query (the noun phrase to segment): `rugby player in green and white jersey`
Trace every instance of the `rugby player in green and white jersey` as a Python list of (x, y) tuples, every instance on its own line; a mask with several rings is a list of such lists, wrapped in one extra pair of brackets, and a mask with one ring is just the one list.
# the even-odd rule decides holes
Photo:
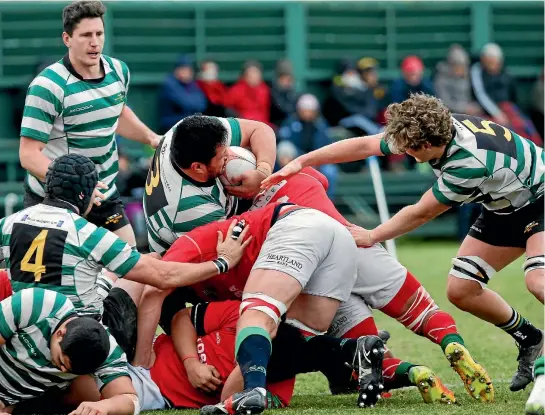
[[(148, 232), (149, 249), (162, 255), (179, 236), (199, 226), (229, 217), (235, 213), (239, 202), (236, 196), (250, 199), (258, 193), (261, 180), (270, 175), (276, 158), (276, 138), (272, 129), (264, 123), (244, 119), (222, 118), (200, 115), (193, 115), (183, 119), (167, 132), (156, 151), (147, 178), (144, 197), (144, 207)], [(249, 148), (257, 158), (257, 169), (241, 176), (241, 186), (224, 186), (218, 178), (224, 170), (227, 159), (229, 146), (239, 146)]]
[[(496, 293), (486, 286), (493, 275), (525, 253), (524, 271), (527, 288), (543, 304), (545, 274), (544, 217), (544, 172), (545, 156), (542, 148), (502, 126), (487, 120), (461, 114), (451, 114), (441, 101), (431, 96), (417, 94), (403, 102), (390, 105), (387, 111), (387, 125), (384, 133), (368, 137), (358, 137), (333, 144), (299, 157), (263, 182), (263, 187), (268, 187), (296, 173), (306, 166), (345, 162), (396, 153), (412, 156), (419, 162), (429, 162), (438, 178), (432, 189), (428, 190), (416, 204), (405, 207), (389, 220), (371, 231), (352, 225), (351, 231), (359, 246), (367, 246), (403, 235), (429, 221), (450, 208), (465, 203), (481, 203), (484, 211), (473, 225), (452, 262), (453, 266), (448, 277), (447, 293), (450, 301), (459, 308), (495, 325), (513, 337), (519, 348), (519, 365), (510, 385), (512, 391), (523, 389), (532, 379), (532, 364), (539, 357), (543, 344), (543, 333), (511, 307)], [(464, 356), (465, 350), (459, 350), (460, 358)]]
[[(12, 413), (16, 405), (23, 405), (26, 409), (16, 408), (23, 413), (29, 413), (29, 403), (33, 413), (43, 412), (44, 406), (38, 408), (32, 399), (41, 397), (46, 398), (48, 391), (58, 398), (57, 389), (65, 389), (63, 396), (76, 393), (70, 386), (71, 382), (80, 375), (94, 374), (102, 386), (101, 392), (105, 399), (99, 402), (78, 402), (79, 406), (72, 414), (106, 413), (131, 414), (138, 412), (139, 401), (128, 373), (126, 357), (114, 339), (101, 324), (92, 318), (79, 316), (69, 299), (60, 293), (39, 288), (29, 288), (14, 294), (0, 303), (0, 414)], [(56, 408), (63, 406), (53, 400), (48, 400), (46, 407), (49, 411), (54, 404)]]
[(118, 170), (118, 156), (115, 134), (156, 147), (161, 138), (142, 123), (126, 104), (130, 77), (129, 69), (124, 62), (102, 54), (105, 38), (103, 18), (106, 9), (101, 2), (85, 0), (73, 3), (63, 9), (63, 40), (69, 51), (62, 59), (43, 70), (32, 82), (28, 88), (21, 127), (20, 158), (22, 166), (27, 170), (25, 207), (40, 203), (45, 196), (44, 183), (48, 165), (58, 156), (75, 153), (87, 156), (96, 164), (100, 180), (108, 187), (102, 190), (103, 203), (89, 215), (89, 221), (114, 232), (132, 246), (136, 245), (133, 231), (125, 214), (115, 183)]
[(195, 277), (210, 277), (225, 271), (239, 260), (245, 245), (227, 236), (225, 242), (218, 242), (218, 259), (205, 264), (173, 264), (155, 259), (148, 255), (142, 255), (113, 233), (89, 222), (84, 218), (91, 210), (98, 180), (95, 164), (88, 158), (74, 153), (57, 158), (49, 166), (46, 181), (44, 201), (0, 220), (0, 260), (4, 257), (14, 292), (31, 287), (40, 287), (60, 292), (70, 299), (80, 314), (93, 315), (107, 325), (120, 345), (131, 359), (136, 342), (136, 306), (133, 299), (123, 290), (114, 288), (104, 299), (97, 281), (103, 267), (124, 280), (134, 281), (163, 289), (191, 284)]

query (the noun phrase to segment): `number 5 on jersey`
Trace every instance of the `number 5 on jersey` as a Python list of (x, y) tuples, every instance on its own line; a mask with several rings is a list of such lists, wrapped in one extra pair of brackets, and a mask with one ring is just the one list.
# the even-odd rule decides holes
[[(46, 272), (46, 268), (43, 264), (43, 258), (46, 239), (48, 234), (48, 230), (42, 230), (34, 239), (31, 244), (29, 248), (21, 261), (21, 266), (20, 264), (21, 271), (30, 272), (34, 274), (35, 282), (40, 282), (42, 275)], [(30, 262), (33, 256), (34, 256), (34, 262)]]

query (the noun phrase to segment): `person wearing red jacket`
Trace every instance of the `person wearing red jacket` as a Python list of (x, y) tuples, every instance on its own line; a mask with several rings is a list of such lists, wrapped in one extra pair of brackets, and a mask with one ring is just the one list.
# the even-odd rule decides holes
[(235, 112), (237, 117), (264, 122), (270, 124), (270, 89), (264, 81), (263, 82), (261, 65), (255, 61), (247, 61), (244, 66), (242, 74), (240, 78), (228, 91), (225, 98), (225, 106)]
[(197, 84), (204, 93), (207, 99), (208, 103), (205, 113), (212, 116), (225, 117), (225, 98), (227, 91), (227, 87), (222, 81), (218, 79), (218, 75), (219, 69), (217, 63), (208, 59), (207, 61), (201, 62), (200, 71), (197, 78)]

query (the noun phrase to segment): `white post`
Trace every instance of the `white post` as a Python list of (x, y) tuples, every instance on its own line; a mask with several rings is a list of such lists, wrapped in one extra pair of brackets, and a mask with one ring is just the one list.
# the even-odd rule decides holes
[[(381, 223), (386, 222), (390, 217), (389, 211), (385, 195), (379, 164), (376, 155), (367, 159), (367, 161), (370, 171), (378, 207), (379, 215)], [(393, 257), (397, 259), (396, 247), (394, 239), (385, 241), (386, 248)]]
[(14, 208), (17, 204), (19, 201), (19, 197), (17, 194), (13, 193), (9, 193), (9, 194), (5, 196), (5, 210), (6, 216), (11, 216), (14, 212)]

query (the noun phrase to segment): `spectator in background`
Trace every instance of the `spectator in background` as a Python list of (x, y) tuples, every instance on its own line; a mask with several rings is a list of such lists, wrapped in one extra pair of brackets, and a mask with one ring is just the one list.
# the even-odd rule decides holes
[(492, 117), (495, 122), (501, 125), (507, 126), (514, 131), (540, 145), (542, 141), (533, 124), (520, 110), (516, 104), (516, 90), (514, 82), (504, 67), (503, 52), (499, 45), (492, 43), (488, 43), (483, 48), (481, 52), (480, 61), (474, 64), (471, 68), (470, 77), (473, 91), (478, 101), (486, 113)]
[(416, 56), (408, 56), (403, 60), (401, 64), (402, 78), (399, 79), (393, 82), (391, 86), (391, 98), (392, 102), (399, 103), (409, 98), (411, 94), (421, 92), (431, 95), (435, 95), (435, 94), (431, 80), (424, 76), (424, 65), (421, 59)]
[(455, 44), (450, 47), (446, 61), (439, 62), (437, 66), (437, 73), (434, 82), (435, 89), (437, 97), (441, 99), (450, 110), (455, 113), (462, 113), (481, 117), (485, 114), (479, 104), (473, 99), (470, 79), (469, 78), (469, 57), (462, 46)]
[(333, 79), (330, 98), (326, 104), (324, 113), (330, 123), (334, 125), (339, 125), (350, 130), (359, 135), (369, 134), (370, 135), (378, 133), (381, 129), (376, 120), (378, 112), (378, 106), (374, 94), (373, 89), (367, 87), (363, 81), (353, 61), (348, 60), (344, 60), (340, 62), (338, 74)]
[(255, 61), (247, 61), (244, 65), (240, 79), (227, 91), (225, 103), (226, 107), (233, 111), (236, 117), (259, 121), (270, 124), (270, 92), (269, 88), (263, 80), (261, 65)]
[[(279, 145), (284, 141), (291, 142), (297, 150), (297, 156), (304, 154), (330, 144), (331, 140), (328, 134), (328, 125), (324, 118), (321, 116), (319, 103), (316, 97), (311, 94), (304, 94), (298, 100), (296, 106), (296, 113), (286, 119), (282, 124), (278, 134), (281, 141)], [(333, 198), (338, 174), (338, 170), (336, 165), (331, 164), (320, 166), (319, 170), (325, 175), (329, 182), (328, 194), (330, 198)]]
[(545, 137), (544, 134), (544, 74), (543, 70), (535, 83), (532, 92), (532, 97), (531, 118), (534, 124), (542, 138)]
[(295, 89), (294, 82), (293, 72), (291, 63), (287, 60), (278, 60), (276, 67), (275, 79), (273, 81), (271, 91), (271, 121), (273, 124), (280, 125), (286, 118), (295, 113), (296, 109), (297, 94)]
[(194, 80), (193, 61), (187, 56), (181, 56), (177, 62), (173, 73), (168, 76), (162, 85), (159, 96), (160, 124), (162, 134), (167, 131), (179, 121), (187, 116), (205, 111), (207, 103), (205, 95)]
[(389, 98), (387, 92), (388, 92), (385, 86), (380, 84), (378, 68), (379, 64), (377, 60), (371, 57), (363, 57), (357, 63), (357, 68), (365, 87), (372, 90), (377, 110), (377, 115), (374, 119), (378, 121), (384, 121), (382, 113), (389, 103)]
[(225, 84), (218, 79), (219, 68), (216, 62), (208, 60), (201, 63), (200, 70), (197, 77), (197, 83), (199, 87), (205, 94), (207, 101), (207, 106), (205, 112), (205, 114), (213, 116), (224, 117), (225, 115), (225, 96), (227, 92), (227, 88)]

